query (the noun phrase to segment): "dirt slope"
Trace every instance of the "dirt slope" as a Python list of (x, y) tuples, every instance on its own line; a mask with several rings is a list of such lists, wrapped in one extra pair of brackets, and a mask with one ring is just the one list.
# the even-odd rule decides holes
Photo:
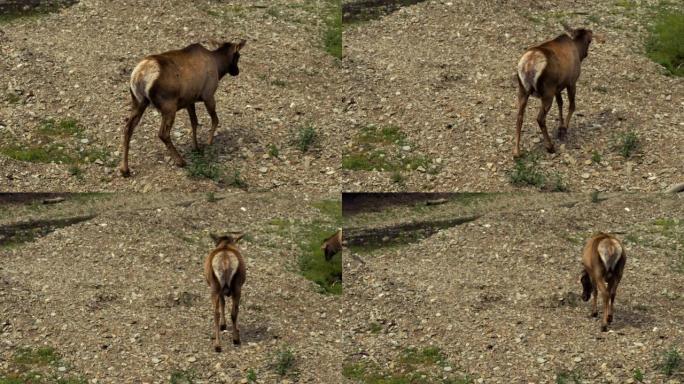
[[(339, 382), (339, 297), (317, 293), (315, 285), (296, 272), (300, 233), (279, 232), (272, 223), (291, 218), (305, 223), (325, 219), (307, 196), (299, 195), (299, 205), (275, 194), (216, 194), (219, 201), (208, 202), (204, 195), (139, 195), (87, 196), (48, 207), (37, 205), (3, 208), (2, 225), (29, 220), (96, 214), (94, 219), (57, 230), (32, 242), (0, 249), (0, 378), (22, 368), (16, 355), (24, 348), (53, 347), (63, 361), (46, 368), (51, 374), (82, 378), (94, 383), (169, 383), (185, 383), (184, 378), (192, 378), (194, 383), (235, 383), (246, 379), (252, 369), (259, 383), (301, 382), (306, 383)], [(242, 346), (232, 347), (228, 333), (222, 335), (224, 351), (216, 354), (211, 347), (212, 314), (206, 284), (202, 276), (202, 260), (211, 248), (209, 231), (244, 230), (249, 236), (240, 244), (249, 267), (240, 314)], [(293, 352), (294, 364), (283, 377), (277, 373), (279, 352), (287, 348)]]
[[(345, 300), (360, 304), (350, 307), (344, 343), (346, 376), (356, 383), (377, 375), (406, 377), (407, 351), (437, 347), (443, 355), (438, 366), (424, 368), (427, 383), (457, 382), (502, 383), (633, 383), (637, 368), (647, 383), (679, 383), (684, 377), (684, 366), (680, 365), (669, 377), (662, 373), (665, 352), (677, 347), (681, 356), (684, 340), (681, 325), (684, 321), (684, 258), (684, 213), (681, 197), (624, 194), (614, 195), (598, 203), (591, 203), (586, 195), (539, 194), (517, 196), (502, 195), (490, 196), (477, 201), (450, 203), (432, 208), (400, 208), (350, 218), (349, 226), (359, 229), (393, 226), (406, 221), (408, 211), (417, 211), (414, 222), (479, 213), (484, 215), (473, 222), (442, 230), (420, 242), (368, 251), (361, 248), (349, 250), (358, 257), (347, 257), (345, 267)], [(581, 301), (579, 278), (581, 249), (586, 238), (598, 230), (620, 232), (629, 258), (616, 300), (614, 323), (606, 334), (599, 331), (599, 322), (589, 316), (589, 304)], [(472, 381), (460, 381), (467, 373)], [(446, 376), (454, 381), (441, 381)]]
[[(362, 143), (361, 130), (369, 125), (398, 127), (405, 136), (400, 145), (378, 146), (383, 156), (422, 159), (422, 171), (403, 171), (403, 180), (389, 172), (345, 170), (343, 180), (346, 191), (406, 190), (411, 191), (499, 191), (519, 188), (512, 185), (507, 174), (513, 167), (512, 150), (516, 108), (516, 84), (513, 77), (518, 59), (528, 46), (553, 38), (562, 32), (560, 21), (590, 28), (606, 36), (606, 44), (592, 44), (578, 84), (577, 108), (565, 143), (556, 142), (557, 154), (545, 154), (535, 119), (539, 104), (537, 99), (529, 102), (523, 130), (522, 149), (540, 153), (538, 168), (552, 177), (559, 175), (571, 191), (604, 190), (659, 191), (676, 182), (681, 182), (684, 156), (680, 146), (684, 143), (683, 80), (667, 76), (662, 69), (643, 54), (647, 23), (657, 2), (571, 1), (430, 1), (406, 7), (378, 20), (345, 26), (344, 41), (344, 74), (350, 78), (343, 91), (351, 129), (345, 132), (346, 156), (357, 153)], [(617, 150), (621, 136), (629, 132), (636, 133), (642, 147), (626, 160)], [(555, 103), (548, 116), (548, 126), (555, 135), (558, 113)], [(595, 152), (601, 163), (591, 162)]]
[[(84, 0), (57, 13), (0, 24), (0, 49), (3, 59), (0, 64), (0, 148), (11, 148), (16, 142), (25, 147), (35, 147), (76, 158), (80, 169), (78, 177), (71, 176), (71, 165), (22, 162), (0, 155), (0, 190), (27, 191), (45, 190), (58, 191), (169, 190), (194, 191), (218, 188), (212, 180), (188, 178), (187, 172), (171, 165), (166, 149), (157, 136), (160, 116), (148, 109), (133, 137), (130, 162), (133, 176), (130, 180), (119, 177), (115, 169), (120, 159), (120, 131), (128, 115), (129, 97), (127, 86), (131, 69), (145, 55), (183, 47), (191, 43), (245, 38), (248, 42), (241, 56), (239, 77), (224, 77), (217, 92), (217, 110), (221, 122), (213, 148), (217, 151), (217, 159), (210, 162), (222, 168), (230, 185), (236, 170), (251, 190), (276, 189), (293, 190), (304, 189), (326, 191), (338, 187), (336, 172), (340, 163), (338, 151), (323, 150), (340, 139), (340, 114), (335, 108), (339, 77), (335, 60), (323, 48), (324, 19), (329, 13), (329, 1), (270, 1), (266, 3), (203, 1), (118, 1)], [(188, 115), (182, 110), (177, 116), (171, 138), (187, 160), (191, 150)], [(77, 135), (45, 134), (39, 130), (46, 118), (61, 121), (75, 118), (82, 131)], [(294, 143), (299, 130), (313, 125), (317, 138), (305, 154)], [(206, 144), (210, 120), (203, 106), (199, 106), (199, 141)], [(279, 148), (276, 158), (271, 146)]]

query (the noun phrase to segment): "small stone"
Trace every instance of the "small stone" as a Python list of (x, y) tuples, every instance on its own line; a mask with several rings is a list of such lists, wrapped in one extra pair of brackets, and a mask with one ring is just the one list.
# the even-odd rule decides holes
[(538, 357), (536, 361), (541, 364), (545, 363), (547, 361), (542, 357)]
[(153, 364), (157, 364), (160, 363), (161, 360), (159, 358), (155, 357), (154, 356), (151, 360)]
[(586, 165), (590, 165), (592, 164), (592, 160), (588, 159), (584, 161), (585, 166)]
[(405, 146), (403, 146), (402, 149), (404, 151), (410, 151), (411, 149), (411, 147), (407, 145)]
[(260, 167), (259, 170), (260, 173), (266, 173), (268, 170), (268, 168), (266, 167)]
[(541, 139), (537, 137), (536, 137), (532, 139), (532, 142), (536, 144), (536, 143), (540, 143), (541, 141)]
[(415, 169), (418, 171), (423, 173), (427, 171), (426, 170), (423, 166), (419, 166)]
[(585, 172), (586, 173), (582, 173), (581, 176), (581, 178), (586, 179), (588, 179), (590, 176), (590, 174)]
[(445, 366), (444, 369), (445, 372), (450, 372), (452, 371), (452, 367), (448, 366)]
[(197, 360), (195, 356), (191, 356), (186, 360), (191, 363), (196, 362), (196, 360)]
[(98, 165), (103, 165), (104, 163), (101, 159), (97, 159), (93, 162)]
[(65, 372), (67, 370), (66, 367), (62, 366), (61, 365), (58, 369), (59, 372)]
[(80, 142), (84, 144), (88, 144), (89, 143), (89, 139), (85, 138), (81, 139)]
[(578, 363), (582, 361), (582, 357), (580, 356), (578, 356), (574, 358), (573, 361)]
[(497, 144), (501, 144), (504, 143), (504, 139), (500, 138), (498, 138), (495, 140)]

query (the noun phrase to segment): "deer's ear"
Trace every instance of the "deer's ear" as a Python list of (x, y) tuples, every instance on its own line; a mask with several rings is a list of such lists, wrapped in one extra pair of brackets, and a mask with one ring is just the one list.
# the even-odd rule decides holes
[(220, 241), (220, 237), (212, 233), (210, 233), (210, 236), (215, 245), (218, 245)]
[(239, 52), (245, 45), (246, 44), (246, 40), (242, 39), (239, 43), (235, 44), (234, 43), (235, 48), (235, 52)]

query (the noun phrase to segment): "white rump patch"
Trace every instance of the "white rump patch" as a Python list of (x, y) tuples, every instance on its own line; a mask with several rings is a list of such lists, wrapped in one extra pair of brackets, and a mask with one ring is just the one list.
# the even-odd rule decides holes
[(600, 258), (604, 265), (607, 271), (612, 271), (622, 256), (623, 251), (621, 245), (616, 240), (612, 239), (603, 239), (599, 244), (597, 248), (598, 253)]
[(144, 59), (135, 67), (131, 74), (130, 87), (136, 99), (140, 102), (149, 97), (149, 92), (155, 81), (160, 76), (160, 66), (154, 59)]
[[(212, 263), (212, 268), (214, 275), (219, 282), (220, 287), (224, 287), (230, 284), (239, 266), (239, 260), (233, 252), (228, 251), (224, 251), (214, 256)], [(227, 277), (224, 271), (228, 269), (230, 273)]]
[(547, 60), (543, 53), (534, 50), (530, 50), (523, 55), (518, 64), (518, 76), (525, 89), (528, 93), (532, 93), (535, 89), (539, 78), (543, 72), (547, 64)]

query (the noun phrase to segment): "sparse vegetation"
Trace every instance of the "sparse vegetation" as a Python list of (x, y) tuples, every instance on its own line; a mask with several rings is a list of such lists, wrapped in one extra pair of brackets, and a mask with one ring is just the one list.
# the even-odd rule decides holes
[(619, 135), (618, 142), (618, 150), (621, 155), (626, 158), (629, 158), (632, 154), (639, 146), (639, 142), (638, 137), (636, 133), (632, 131)]
[(279, 151), (278, 147), (274, 144), (270, 144), (268, 148), (268, 153), (270, 157), (277, 158), (279, 157)]
[(192, 151), (190, 155), (190, 161), (186, 168), (189, 176), (196, 178), (207, 178), (219, 182), (223, 175), (223, 171), (218, 165), (218, 157), (216, 151), (211, 149), (201, 149), (196, 151)]
[(326, 52), (338, 59), (342, 59), (342, 11), (341, 2), (337, 0), (328, 1), (329, 9), (325, 21), (324, 44)]
[(292, 370), (295, 364), (295, 357), (292, 350), (287, 347), (285, 347), (276, 352), (275, 371), (281, 376), (285, 376), (288, 372)]
[(664, 353), (663, 357), (663, 361), (661, 364), (661, 372), (667, 376), (671, 376), (679, 371), (682, 362), (682, 358), (680, 353), (678, 349), (673, 347)]
[[(341, 202), (338, 200), (325, 200), (313, 204), (329, 219), (326, 221), (315, 221), (304, 226), (299, 232), (303, 234), (299, 242), (300, 249), (302, 250), (299, 260), (299, 266), (302, 273), (306, 278), (314, 282), (321, 288), (322, 292), (333, 294), (342, 294), (342, 261), (341, 254), (336, 255), (331, 261), (326, 261), (321, 248), (320, 248), (322, 241), (336, 231), (342, 224)], [(329, 220), (333, 220), (331, 224)]]
[(638, 368), (636, 368), (633, 373), (633, 378), (634, 380), (639, 382), (643, 382), (644, 376), (643, 372)]
[(228, 185), (242, 189), (247, 189), (248, 187), (247, 181), (243, 179), (239, 170), (234, 170), (233, 174), (232, 174), (227, 183)]
[(599, 191), (597, 190), (593, 190), (590, 195), (591, 201), (592, 203), (596, 203), (600, 202), (599, 195)]
[(5, 98), (6, 101), (11, 104), (15, 104), (19, 102), (21, 99), (21, 98), (17, 93), (13, 92), (7, 92)]
[(254, 369), (250, 369), (247, 371), (247, 375), (246, 378), (249, 384), (250, 383), (256, 383), (257, 379), (257, 375)]
[(83, 172), (81, 168), (77, 165), (73, 165), (69, 167), (68, 171), (70, 175), (77, 178), (77, 179), (81, 179), (83, 174)]
[(376, 322), (372, 322), (369, 327), (370, 332), (373, 333), (378, 333), (382, 330), (382, 326), (378, 323)]
[(43, 121), (38, 128), (38, 132), (50, 136), (63, 136), (61, 137), (75, 136), (79, 137), (83, 135), (84, 128), (79, 124), (77, 120), (70, 118), (57, 121), (53, 119), (48, 119)]
[(170, 384), (193, 384), (194, 382), (195, 373), (191, 371), (184, 371), (176, 370), (171, 373), (170, 380)]
[(41, 347), (39, 348), (21, 348), (16, 351), (14, 355), (14, 361), (19, 364), (30, 365), (44, 365), (53, 364), (59, 361), (59, 356), (53, 348), (49, 347)]
[(396, 183), (401, 184), (404, 180), (404, 178), (400, 171), (394, 171), (392, 174), (391, 178), (394, 183)]
[(578, 372), (574, 371), (565, 371), (559, 372), (556, 376), (556, 384), (582, 384), (582, 380), (581, 376)]
[(647, 41), (646, 50), (648, 57), (664, 67), (672, 74), (676, 76), (684, 76), (684, 13), (680, 11), (670, 10), (662, 10), (655, 18), (652, 25), (649, 29), (651, 35)]
[(307, 152), (313, 144), (316, 138), (316, 131), (314, 127), (310, 124), (300, 128), (297, 135), (296, 140), (296, 145), (299, 150), (303, 152)]
[(56, 163), (71, 164), (77, 161), (77, 158), (66, 151), (64, 147), (53, 144), (50, 144), (45, 146), (36, 145), (32, 146), (22, 145), (18, 145), (0, 148), (0, 153), (8, 157), (21, 161), (39, 163)]
[(37, 7), (30, 7), (27, 9), (14, 10), (5, 12), (0, 14), (0, 25), (24, 18), (37, 18), (50, 13), (58, 11), (61, 8), (68, 2), (57, 2), (49, 1), (51, 2), (46, 2), (41, 5)]
[(602, 161), (602, 157), (601, 154), (596, 151), (595, 150), (592, 154), (591, 159), (593, 163), (598, 164)]
[(516, 159), (514, 169), (509, 173), (510, 181), (515, 185), (529, 185), (541, 188), (545, 185), (545, 175), (538, 170), (539, 164), (539, 156), (535, 153), (529, 152), (518, 159)]

